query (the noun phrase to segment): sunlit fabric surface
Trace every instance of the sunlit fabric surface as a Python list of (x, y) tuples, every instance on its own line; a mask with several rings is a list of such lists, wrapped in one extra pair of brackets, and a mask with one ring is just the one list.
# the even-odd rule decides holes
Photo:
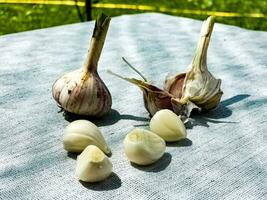
[(83, 62), (95, 22), (81, 23), (9, 35), (0, 37), (0, 113), (0, 199), (125, 199), (129, 200), (152, 199), (267, 199), (267, 77), (267, 32), (252, 31), (220, 24), (215, 25), (208, 53), (208, 67), (215, 77), (222, 79), (223, 100), (218, 109), (202, 116), (193, 117), (192, 125), (188, 130), (188, 139), (181, 142), (168, 144), (166, 152), (161, 160), (153, 165), (145, 167), (132, 166), (127, 160), (123, 151), (123, 140), (126, 134), (135, 127), (148, 128), (148, 114), (143, 106), (142, 93), (138, 88), (107, 73), (109, 69), (124, 76), (139, 78), (137, 74), (125, 65), (121, 59), (122, 55), (145, 75), (154, 84), (161, 88), (166, 76), (186, 71), (194, 53), (202, 23), (201, 21), (158, 14), (140, 14), (112, 18), (104, 49), (99, 62), (99, 73), (110, 90), (113, 98), (112, 112), (105, 118), (93, 121), (101, 130), (112, 150), (111, 160), (114, 167), (114, 173), (106, 181), (96, 184), (87, 184), (79, 182), (75, 177), (76, 156), (65, 152), (62, 145), (63, 128), (69, 123), (66, 119), (71, 120), (74, 116), (63, 116), (53, 99), (51, 93), (51, 86), (56, 79), (67, 72), (78, 68)]

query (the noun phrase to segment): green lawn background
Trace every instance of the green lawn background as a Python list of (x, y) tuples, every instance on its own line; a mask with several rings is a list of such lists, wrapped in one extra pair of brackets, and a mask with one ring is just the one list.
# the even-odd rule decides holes
[[(77, 13), (75, 6), (49, 5), (16, 4), (0, 4), (0, 35), (17, 32), (48, 27), (65, 24), (80, 22), (80, 19)], [(127, 4), (137, 4), (155, 6), (163, 6), (167, 8), (187, 9), (198, 10), (246, 13), (262, 13), (267, 15), (267, 0), (138, 0), (134, 1), (126, 0), (99, 0), (92, 3), (104, 3)], [(240, 17), (236, 18), (222, 17), (217, 17), (217, 21), (222, 23), (234, 25), (250, 29), (267, 31), (267, 18), (254, 18)], [(92, 9), (92, 15), (94, 19), (101, 11), (109, 15), (114, 16), (125, 14), (141, 13), (142, 11), (133, 10), (111, 9)], [(179, 14), (175, 14), (175, 15), (199, 19), (203, 19), (207, 17), (206, 15), (201, 15)], [(85, 19), (85, 7), (80, 7), (81, 12), (84, 19)]]

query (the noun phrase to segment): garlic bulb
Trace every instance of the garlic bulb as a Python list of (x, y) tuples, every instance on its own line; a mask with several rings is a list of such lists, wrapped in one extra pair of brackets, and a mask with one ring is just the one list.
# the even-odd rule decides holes
[(77, 114), (82, 115), (86, 115), (99, 117), (107, 113), (111, 110), (112, 101), (110, 92), (104, 83), (99, 76), (97, 70), (97, 66), (104, 43), (107, 32), (109, 26), (110, 18), (102, 14), (97, 20), (94, 29), (90, 47), (84, 64), (82, 69), (76, 70), (68, 73), (57, 80), (53, 85), (52, 91), (53, 97), (57, 103), (59, 107), (68, 112)]
[(77, 158), (76, 172), (76, 176), (77, 176), (79, 180), (87, 182), (96, 182), (101, 181), (107, 178), (111, 173), (113, 168), (112, 164), (106, 155), (97, 147), (93, 145), (88, 145), (84, 150)]
[(182, 139), (186, 138), (187, 133), (184, 125), (180, 118), (173, 112), (172, 111), (167, 109), (163, 109), (163, 110), (158, 111), (152, 118), (150, 122), (150, 130), (161, 137), (162, 138), (167, 142), (171, 142), (178, 141)]
[(220, 88), (221, 84), (221, 80), (216, 78), (208, 71), (207, 64), (207, 51), (210, 39), (214, 24), (214, 17), (209, 17), (203, 24), (200, 37), (195, 55), (192, 62), (189, 67), (191, 70), (185, 74), (186, 73), (179, 74), (166, 80), (164, 89), (168, 92), (172, 94), (177, 98), (180, 99), (179, 102), (184, 105), (190, 104), (194, 104), (203, 110), (211, 110), (219, 105), (222, 94), (223, 94)]
[(141, 165), (147, 165), (151, 164), (155, 162), (159, 159), (161, 158), (165, 151), (166, 145), (164, 140), (154, 133), (150, 131), (136, 128), (129, 133), (127, 135), (124, 140), (124, 147), (125, 153), (129, 160), (134, 163)]
[(75, 152), (79, 153), (83, 151), (88, 145), (94, 145), (101, 149), (102, 151), (108, 155), (112, 153), (111, 152), (107, 144), (98, 127), (89, 121), (85, 120), (77, 120), (72, 122), (66, 127), (64, 131), (63, 142), (64, 149), (70, 152)]

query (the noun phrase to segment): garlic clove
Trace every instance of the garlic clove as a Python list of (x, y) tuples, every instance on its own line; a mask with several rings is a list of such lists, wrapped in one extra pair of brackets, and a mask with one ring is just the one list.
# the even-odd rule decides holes
[(111, 151), (108, 146), (101, 132), (98, 127), (89, 121), (85, 120), (77, 120), (72, 122), (66, 127), (64, 131), (63, 142), (64, 149), (70, 152), (75, 152), (79, 153), (83, 151), (88, 145), (94, 145), (101, 149), (102, 151), (108, 155), (110, 155)]
[(127, 157), (130, 161), (139, 165), (148, 165), (153, 163), (160, 159), (164, 153), (166, 148), (166, 145), (164, 140), (154, 133), (150, 131), (136, 128), (129, 133), (127, 135), (124, 140), (124, 147), (125, 153)]
[(171, 142), (178, 141), (182, 139), (186, 138), (187, 134), (186, 129), (183, 123), (179, 117), (173, 112), (172, 111), (167, 109), (163, 109), (163, 110), (158, 111), (152, 118), (150, 122), (150, 130), (161, 137), (163, 139), (167, 142)]
[(104, 43), (108, 29), (110, 20), (110, 17), (106, 16), (102, 14), (96, 21), (90, 46), (85, 62), (82, 68), (68, 73), (57, 80), (55, 82), (52, 87), (52, 93), (53, 97), (57, 103), (62, 109), (71, 113), (82, 115), (86, 115), (90, 116), (99, 117), (103, 116), (111, 110), (112, 100), (111, 95), (108, 89), (98, 74), (97, 69), (98, 62)]
[(112, 164), (108, 158), (98, 147), (93, 145), (88, 145), (83, 151), (77, 158), (76, 172), (75, 173), (79, 180), (86, 182), (98, 182), (103, 180), (107, 178), (112, 172), (113, 165)]

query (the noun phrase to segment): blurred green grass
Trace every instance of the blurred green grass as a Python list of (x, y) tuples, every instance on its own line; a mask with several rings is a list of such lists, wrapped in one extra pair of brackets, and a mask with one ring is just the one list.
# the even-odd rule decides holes
[[(77, 13), (75, 6), (51, 5), (15, 4), (0, 4), (0, 35), (48, 27), (65, 24), (80, 22), (80, 19)], [(153, 6), (162, 6), (169, 8), (200, 10), (227, 12), (248, 13), (262, 13), (267, 15), (267, 0), (192, 0), (159, 0), (155, 1), (149, 0), (138, 0), (134, 1), (128, 0), (100, 0), (91, 2), (96, 3), (103, 3), (126, 4), (146, 5)], [(222, 23), (234, 25), (250, 29), (267, 31), (267, 18), (227, 17), (217, 17), (217, 21)], [(129, 14), (140, 13), (144, 11), (133, 10), (113, 9), (97, 9), (92, 10), (93, 20), (101, 11), (111, 16), (116, 16), (124, 14)], [(188, 17), (196, 19), (203, 19), (207, 17), (206, 15), (198, 15), (177, 13), (174, 15)], [(80, 8), (83, 18), (86, 19), (85, 8), (80, 6)], [(168, 14), (174, 14), (166, 12)]]

